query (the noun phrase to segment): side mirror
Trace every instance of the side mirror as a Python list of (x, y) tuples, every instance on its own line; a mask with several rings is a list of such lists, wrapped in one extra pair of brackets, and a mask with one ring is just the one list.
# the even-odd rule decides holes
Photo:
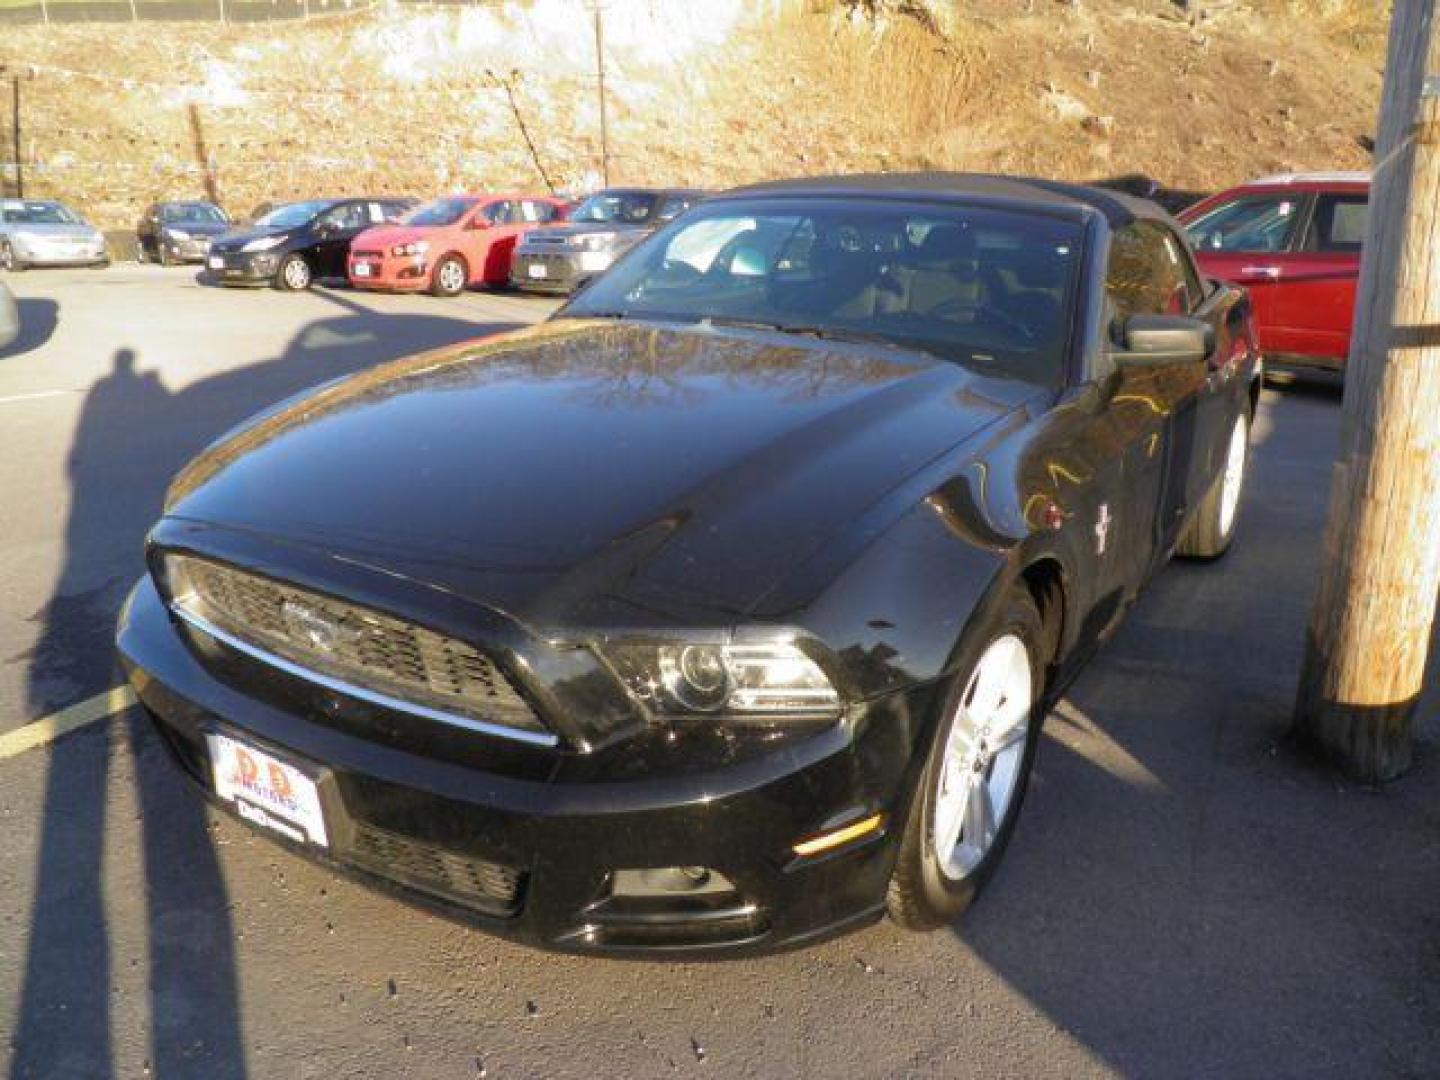
[(1142, 365), (1204, 362), (1215, 349), (1214, 328), (1207, 322), (1185, 316), (1138, 314), (1126, 320), (1122, 331), (1123, 351), (1115, 357), (1121, 364)]
[(489, 228), (489, 222), (482, 216), (477, 216), (472, 218), (466, 227), (470, 230), (483, 230)]

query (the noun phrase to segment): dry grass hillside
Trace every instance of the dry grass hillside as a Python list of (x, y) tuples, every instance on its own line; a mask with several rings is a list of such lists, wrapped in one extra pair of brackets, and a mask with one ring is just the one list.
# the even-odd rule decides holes
[[(1386, 14), (1378, 0), (837, 0), (612, 0), (606, 24), (614, 181), (691, 183), (719, 187), (762, 177), (847, 170), (942, 168), (1014, 171), (1088, 180), (1143, 173), (1179, 191), (1205, 191), (1264, 171), (1365, 166), (1379, 90)], [(0, 38), (0, 64), (21, 73), (21, 157), (26, 194), (66, 197), (106, 226), (130, 225), (145, 200), (203, 194), (208, 184), (233, 212), (263, 200), (352, 191), (428, 194), (464, 188), (541, 187), (541, 168), (557, 186), (572, 192), (598, 184), (600, 167), (592, 27), (580, 0), (516, 0), (500, 5), (442, 9), (383, 8), (292, 23), (234, 27), (164, 24), (7, 28)], [(516, 109), (536, 148), (532, 156), (517, 124)]]

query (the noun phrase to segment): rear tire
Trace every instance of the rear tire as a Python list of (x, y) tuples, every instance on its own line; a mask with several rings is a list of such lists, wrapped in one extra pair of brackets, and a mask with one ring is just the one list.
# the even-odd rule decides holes
[(1245, 410), (1237, 417), (1226, 444), (1226, 455), (1222, 468), (1181, 537), (1176, 549), (1177, 556), (1199, 559), (1216, 559), (1224, 555), (1232, 542), (1237, 526), (1248, 458), (1249, 412)]
[(309, 288), (313, 279), (313, 273), (307, 260), (299, 253), (291, 253), (283, 258), (277, 269), (274, 286), (282, 291), (303, 291)]
[(969, 906), (1000, 863), (1019, 814), (1034, 759), (1043, 712), (1046, 631), (1040, 615), (1029, 593), (1016, 589), (997, 617), (975, 633), (963, 650), (962, 662), (940, 699), (930, 750), (913, 798), (887, 896), (890, 918), (907, 929), (930, 930), (949, 924)]
[(454, 254), (444, 256), (437, 262), (432, 271), (430, 290), (433, 295), (443, 297), (454, 297), (463, 292), (468, 281), (468, 269), (463, 259)]

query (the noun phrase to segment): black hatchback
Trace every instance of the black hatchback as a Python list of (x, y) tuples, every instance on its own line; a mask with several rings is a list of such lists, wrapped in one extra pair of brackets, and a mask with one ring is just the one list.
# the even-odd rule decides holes
[(229, 218), (216, 204), (204, 201), (167, 201), (155, 203), (148, 207), (137, 226), (138, 249), (141, 259), (151, 259), (165, 266), (183, 262), (204, 262), (213, 239), (228, 232), (233, 226)]
[(271, 285), (289, 291), (307, 289), (316, 278), (344, 277), (350, 243), (361, 231), (397, 220), (418, 203), (412, 198), (377, 197), (310, 200), (280, 206), (241, 231), (226, 234), (211, 243), (206, 267), (215, 282), (228, 285)]

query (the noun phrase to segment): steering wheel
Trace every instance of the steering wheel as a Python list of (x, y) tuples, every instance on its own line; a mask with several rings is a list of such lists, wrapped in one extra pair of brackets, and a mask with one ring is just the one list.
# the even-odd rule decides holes
[(990, 305), (984, 305), (978, 309), (978, 322), (988, 321), (1015, 332), (1025, 343), (1033, 343), (1037, 336), (1035, 330), (1029, 325), (1022, 322), (1001, 309)]

